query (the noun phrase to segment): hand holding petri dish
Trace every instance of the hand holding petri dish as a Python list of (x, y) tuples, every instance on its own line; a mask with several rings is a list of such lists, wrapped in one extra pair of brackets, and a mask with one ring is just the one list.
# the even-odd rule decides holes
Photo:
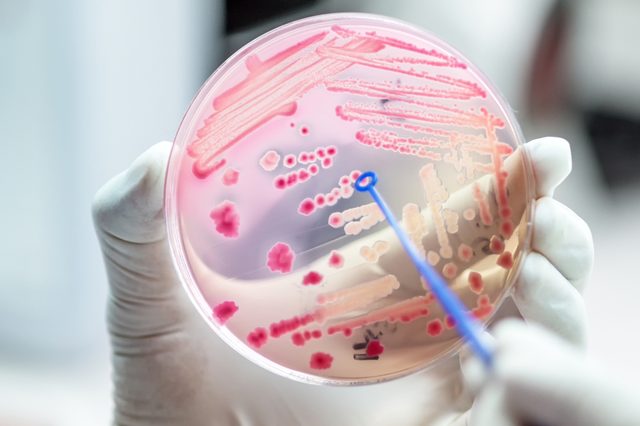
[(402, 22), (374, 15), (332, 14), (294, 21), (257, 38), (232, 56), (207, 80), (189, 109), (178, 131), (169, 163), (165, 197), (169, 241), (178, 272), (192, 301), (214, 332), (245, 357), (274, 372), (303, 382), (346, 385), (371, 383), (402, 377), (456, 353), (463, 343), (455, 329), (455, 320), (445, 313), (422, 280), (381, 211), (367, 194), (354, 190), (354, 184), (363, 171), (375, 170), (381, 179), (376, 185), (423, 259), (441, 274), (472, 315), (486, 324), (509, 293), (530, 240), (533, 180), (520, 131), (506, 102), (470, 62), (451, 47), (430, 34)]

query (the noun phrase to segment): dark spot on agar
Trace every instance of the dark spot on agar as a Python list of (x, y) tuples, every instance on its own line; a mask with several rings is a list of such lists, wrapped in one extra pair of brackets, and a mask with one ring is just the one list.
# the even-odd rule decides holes
[(378, 360), (379, 358), (379, 356), (370, 356), (365, 353), (366, 354), (355, 354), (353, 355), (353, 359), (358, 361), (365, 360), (365, 361), (370, 360)]
[(368, 343), (368, 339), (367, 341), (363, 342), (356, 343), (352, 345), (352, 348), (355, 350), (361, 350), (366, 348)]

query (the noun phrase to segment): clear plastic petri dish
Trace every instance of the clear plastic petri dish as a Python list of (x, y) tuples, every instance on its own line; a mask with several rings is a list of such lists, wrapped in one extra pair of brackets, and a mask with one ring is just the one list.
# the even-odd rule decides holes
[(248, 43), (217, 69), (200, 90), (180, 125), (168, 165), (165, 202), (169, 242), (178, 273), (196, 309), (216, 334), (243, 356), (277, 374), (308, 383), (349, 385), (379, 382), (411, 374), (455, 354), (462, 345), (453, 323), (424, 285), (378, 208), (367, 195), (354, 191), (353, 183), (363, 170), (375, 170), (379, 179), (377, 186), (426, 261), (438, 270), (476, 318), (488, 323), (509, 292), (530, 241), (533, 192), (531, 167), (522, 147), (523, 137), (507, 103), (476, 68), (457, 51), (429, 33), (405, 23), (380, 16), (360, 14), (333, 14), (313, 17), (286, 24)]

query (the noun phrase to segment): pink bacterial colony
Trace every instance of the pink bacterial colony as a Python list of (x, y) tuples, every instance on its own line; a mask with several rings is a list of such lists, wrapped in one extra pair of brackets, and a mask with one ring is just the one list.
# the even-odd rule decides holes
[(228, 168), (223, 175), (222, 180), (223, 184), (227, 186), (231, 186), (236, 184), (238, 182), (239, 178), (239, 172), (232, 168)]
[(310, 271), (310, 272), (306, 274), (303, 278), (302, 284), (306, 286), (309, 285), (317, 285), (321, 283), (323, 279), (323, 275), (316, 271)]
[(276, 272), (287, 273), (291, 271), (295, 257), (295, 255), (288, 244), (282, 242), (278, 242), (270, 249), (267, 255), (267, 265), (271, 271)]
[(341, 268), (344, 264), (344, 260), (343, 256), (339, 253), (335, 251), (330, 252), (329, 261), (329, 266), (333, 268)]
[(229, 201), (224, 201), (211, 211), (210, 216), (214, 222), (216, 231), (225, 237), (230, 238), (238, 237), (239, 233), (239, 216), (235, 208), (235, 204)]
[(232, 301), (226, 301), (221, 303), (214, 307), (213, 312), (215, 316), (221, 324), (226, 323), (238, 310), (238, 306)]
[[(338, 186), (332, 188), (329, 192), (316, 194), (312, 197), (305, 198), (299, 203), (298, 212), (303, 215), (310, 215), (320, 208), (334, 206), (340, 199), (348, 199), (352, 197), (355, 191), (352, 185), (358, 177), (360, 172), (355, 170), (346, 175), (341, 177), (338, 182)], [(328, 156), (325, 160), (330, 158)]]
[[(318, 175), (320, 168), (327, 169), (333, 165), (333, 158), (337, 153), (337, 149), (334, 145), (325, 148), (321, 147), (317, 148), (314, 152), (309, 152), (303, 151), (297, 157), (292, 154), (286, 155), (282, 164), (287, 168), (292, 168), (299, 164), (305, 165), (310, 164), (308, 167), (301, 167), (296, 170), (276, 176), (273, 180), (274, 187), (280, 189), (286, 189), (304, 183), (312, 177)], [(264, 170), (270, 171), (274, 170), (277, 166), (273, 168)]]

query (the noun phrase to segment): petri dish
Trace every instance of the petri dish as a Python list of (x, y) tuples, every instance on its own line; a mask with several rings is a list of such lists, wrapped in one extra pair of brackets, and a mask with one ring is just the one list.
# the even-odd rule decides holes
[(224, 62), (203, 85), (187, 112), (177, 132), (167, 171), (165, 202), (168, 236), (177, 271), (194, 305), (215, 334), (241, 354), (266, 369), (292, 379), (315, 384), (354, 385), (385, 381), (419, 371), (455, 354), (462, 344), (452, 322), (429, 293), (382, 215), (368, 195), (354, 191), (353, 182), (365, 169), (377, 172), (378, 188), (427, 262), (438, 270), (474, 316), (487, 323), (508, 295), (530, 241), (533, 192), (531, 167), (522, 146), (523, 138), (509, 106), (487, 79), (460, 53), (430, 33), (397, 20), (367, 14), (330, 14), (299, 20), (277, 28), (252, 41)]

